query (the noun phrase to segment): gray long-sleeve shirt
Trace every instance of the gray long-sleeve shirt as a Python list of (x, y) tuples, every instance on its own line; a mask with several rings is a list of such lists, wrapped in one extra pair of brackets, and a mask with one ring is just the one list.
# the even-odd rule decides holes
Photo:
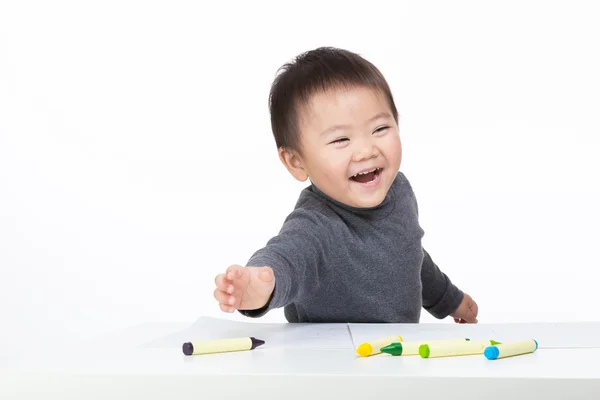
[(438, 319), (444, 318), (454, 311), (462, 300), (463, 294), (436, 265), (420, 243), (424, 233), (418, 222), (418, 206), (411, 186), (403, 173), (399, 172), (383, 202), (379, 206), (368, 209), (354, 208), (333, 200), (312, 184), (302, 191), (294, 210), (286, 219), (278, 235), (269, 240), (265, 247), (257, 251), (248, 261), (247, 266), (271, 266), (275, 276), (275, 289), (267, 305), (261, 309), (240, 312), (250, 317), (259, 317), (272, 309), (283, 307), (286, 319), (290, 322), (373, 322), (412, 323), (419, 322), (421, 306)]

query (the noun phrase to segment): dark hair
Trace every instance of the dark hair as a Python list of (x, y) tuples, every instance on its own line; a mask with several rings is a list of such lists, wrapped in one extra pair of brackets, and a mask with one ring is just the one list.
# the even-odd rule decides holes
[(272, 85), (269, 98), (269, 106), (271, 118), (271, 125), (277, 148), (282, 147), (293, 150), (300, 151), (300, 144), (298, 128), (299, 109), (303, 106), (308, 105), (312, 96), (318, 92), (322, 93), (332, 89), (359, 87), (366, 87), (378, 90), (384, 94), (392, 111), (394, 119), (398, 122), (398, 114), (391, 91), (385, 79), (379, 70), (371, 63), (356, 53), (334, 47), (322, 47), (300, 54), (291, 62), (285, 64), (277, 71), (277, 75)]

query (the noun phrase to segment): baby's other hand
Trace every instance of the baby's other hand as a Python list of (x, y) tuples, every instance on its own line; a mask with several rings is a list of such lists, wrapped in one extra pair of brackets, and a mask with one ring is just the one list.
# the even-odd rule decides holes
[(454, 319), (456, 323), (477, 323), (478, 307), (477, 303), (472, 299), (470, 295), (464, 293), (464, 297), (460, 305), (454, 312), (450, 314)]
[(220, 274), (215, 278), (216, 287), (214, 294), (215, 299), (217, 300), (222, 311), (231, 313), (237, 309), (242, 310), (252, 310), (259, 309), (266, 305), (274, 289), (275, 281), (275, 277), (272, 268), (268, 267), (244, 267), (237, 265), (231, 265), (224, 274)]

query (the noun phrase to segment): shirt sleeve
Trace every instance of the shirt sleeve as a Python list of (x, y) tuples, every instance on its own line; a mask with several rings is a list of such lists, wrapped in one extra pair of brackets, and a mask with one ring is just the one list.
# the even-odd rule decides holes
[(287, 217), (278, 235), (269, 240), (266, 246), (253, 254), (246, 265), (251, 266), (268, 266), (273, 269), (275, 277), (275, 288), (269, 301), (263, 308), (255, 310), (240, 310), (241, 314), (250, 317), (259, 317), (271, 310), (285, 306), (292, 303), (301, 303), (312, 295), (331, 272), (326, 263), (330, 249), (330, 237), (327, 233), (325, 218), (317, 212), (298, 208)]
[(464, 296), (463, 292), (454, 285), (446, 275), (438, 267), (433, 261), (427, 251), (423, 248), (424, 256), (421, 272), (423, 308), (436, 318), (441, 319), (445, 318), (457, 309), (461, 302)]

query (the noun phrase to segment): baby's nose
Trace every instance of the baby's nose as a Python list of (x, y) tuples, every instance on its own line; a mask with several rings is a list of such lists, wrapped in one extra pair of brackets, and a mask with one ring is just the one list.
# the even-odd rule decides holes
[(365, 141), (359, 146), (357, 146), (357, 149), (354, 154), (354, 161), (361, 161), (377, 157), (379, 154), (377, 147), (373, 145), (370, 141)]

